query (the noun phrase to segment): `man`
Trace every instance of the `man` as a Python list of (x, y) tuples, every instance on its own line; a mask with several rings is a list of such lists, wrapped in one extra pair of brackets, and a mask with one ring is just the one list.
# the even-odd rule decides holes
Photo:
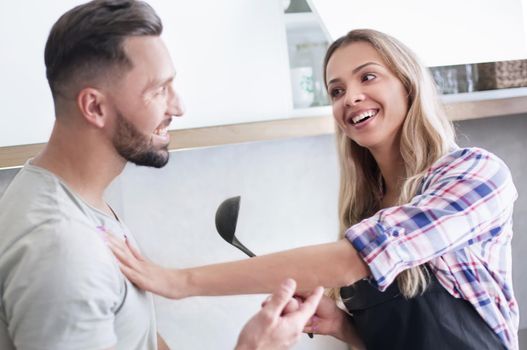
[[(129, 0), (97, 0), (76, 7), (64, 14), (51, 29), (45, 48), (46, 73), (53, 97), (56, 119), (50, 139), (43, 152), (25, 164), (0, 200), (0, 349), (146, 349), (167, 348), (161, 338), (157, 338), (152, 296), (138, 289), (124, 278), (104, 240), (104, 232), (111, 232), (121, 238), (127, 237), (133, 243), (132, 235), (103, 198), (104, 190), (121, 172), (128, 161), (143, 166), (162, 167), (167, 163), (169, 138), (167, 129), (173, 117), (183, 115), (183, 109), (172, 84), (176, 74), (167, 49), (161, 39), (162, 23), (152, 8), (144, 2)], [(252, 332), (273, 335), (276, 342), (275, 319), (257, 317), (251, 323)], [(295, 310), (304, 317), (289, 318), (295, 325), (315, 311), (308, 308)], [(280, 316), (282, 303), (272, 309)], [(247, 344), (241, 336), (239, 346)]]

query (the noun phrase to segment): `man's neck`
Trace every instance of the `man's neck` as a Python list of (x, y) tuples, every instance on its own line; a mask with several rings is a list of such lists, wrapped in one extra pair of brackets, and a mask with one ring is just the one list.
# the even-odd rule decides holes
[(61, 178), (71, 189), (92, 206), (108, 214), (113, 215), (104, 200), (103, 196), (106, 189), (109, 185), (122, 171), (126, 163), (115, 151), (110, 143), (106, 140), (102, 140), (96, 132), (86, 131), (82, 133), (68, 130), (56, 123), (49, 141), (42, 153), (33, 159), (31, 163), (47, 170)]

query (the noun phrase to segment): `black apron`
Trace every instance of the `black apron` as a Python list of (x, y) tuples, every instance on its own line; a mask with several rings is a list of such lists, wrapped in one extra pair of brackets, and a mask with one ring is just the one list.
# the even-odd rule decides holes
[(456, 350), (473, 349), (482, 350), (487, 349), (492, 350), (505, 348), (497, 336), (468, 301), (456, 298), (449, 294), (430, 272), (430, 284), (425, 293), (410, 299), (403, 298), (395, 281), (382, 293), (367, 280), (362, 280), (351, 286), (341, 288), (340, 293), (346, 307), (352, 315), (350, 319), (368, 350), (395, 350), (399, 349), (414, 350), (440, 350), (451, 349)]

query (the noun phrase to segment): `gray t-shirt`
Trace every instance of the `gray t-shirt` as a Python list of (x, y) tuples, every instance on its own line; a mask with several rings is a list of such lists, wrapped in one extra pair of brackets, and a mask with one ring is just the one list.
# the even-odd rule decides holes
[(134, 242), (127, 229), (121, 222), (90, 206), (68, 188), (61, 180), (51, 173), (28, 162), (13, 180), (0, 200), (0, 350), (21, 349), (27, 350), (40, 349), (105, 349), (113, 346), (119, 349), (156, 349), (156, 326), (151, 294), (140, 291), (124, 278), (100, 231), (101, 227), (122, 238), (125, 234)]

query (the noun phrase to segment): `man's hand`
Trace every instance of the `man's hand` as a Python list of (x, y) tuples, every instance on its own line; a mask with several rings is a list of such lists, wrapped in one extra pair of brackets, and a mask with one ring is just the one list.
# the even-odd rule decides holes
[(291, 279), (287, 279), (281, 285), (277, 291), (271, 295), (270, 299), (265, 303), (260, 311), (250, 319), (241, 332), (236, 346), (236, 350), (288, 349), (294, 345), (299, 338), (306, 323), (315, 312), (323, 293), (323, 287), (318, 287), (301, 303), (293, 298), (296, 288), (296, 282)]

